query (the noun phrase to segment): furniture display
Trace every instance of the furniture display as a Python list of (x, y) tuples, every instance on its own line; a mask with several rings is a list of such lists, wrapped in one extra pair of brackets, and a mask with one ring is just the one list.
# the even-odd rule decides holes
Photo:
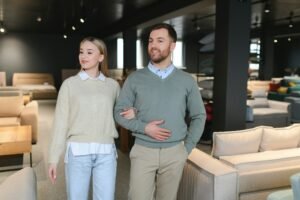
[(22, 169), (11, 175), (7, 178), (1, 183), (0, 184), (0, 199), (3, 200), (37, 200), (37, 181), (35, 172), (32, 168), (28, 167)]
[(299, 173), (292, 175), (290, 179), (291, 184), (292, 188), (293, 189), (288, 189), (274, 192), (269, 195), (268, 196), (267, 200), (296, 200), (300, 199), (300, 173)]
[[(300, 78), (296, 76), (286, 76), (278, 83), (274, 83), (272, 87), (270, 87), (270, 91), (268, 93), (268, 99), (280, 101), (284, 101), (285, 98), (289, 96), (299, 96), (300, 94)], [(271, 89), (272, 88), (274, 89)]]
[(286, 189), (290, 187), (290, 176), (300, 171), (300, 149), (299, 145), (300, 137), (300, 124), (295, 124), (282, 128), (277, 128), (264, 126), (248, 129), (235, 131), (213, 132), (213, 146), (211, 156), (195, 148), (189, 156), (184, 170), (181, 184), (179, 189), (178, 196), (178, 200), (265, 200), (270, 193), (276, 190)]
[(253, 117), (249, 117), (254, 120), (252, 121), (247, 121), (246, 123), (246, 127), (248, 128), (255, 127), (261, 125), (267, 125), (276, 127), (280, 127), (287, 126), (290, 124), (291, 120), (291, 112), (290, 103), (277, 101), (269, 100), (266, 98), (256, 98), (248, 100), (247, 99), (247, 103), (248, 109), (252, 110), (248, 113), (253, 113)]
[(37, 101), (32, 101), (28, 103), (25, 106), (24, 103), (23, 96), (0, 96), (0, 127), (12, 126), (29, 125), (31, 126), (32, 132), (32, 142), (34, 145), (37, 141), (38, 137), (38, 105)]
[(198, 87), (199, 85), (201, 95), (203, 99), (208, 100), (212, 100), (213, 98), (213, 79), (214, 81), (213, 77), (200, 77), (203, 79), (198, 82)]
[(54, 84), (54, 79), (52, 75), (53, 74), (45, 73), (14, 73), (13, 76), (13, 87), (14, 87), (27, 93), (31, 93), (33, 99), (56, 99), (57, 95), (57, 91)]
[(32, 168), (32, 156), (31, 152), (32, 146), (31, 140), (32, 142), (31, 126), (26, 125), (28, 126), (14, 126), (0, 127), (0, 156), (14, 155), (19, 154), (29, 153), (30, 155), (30, 165)]

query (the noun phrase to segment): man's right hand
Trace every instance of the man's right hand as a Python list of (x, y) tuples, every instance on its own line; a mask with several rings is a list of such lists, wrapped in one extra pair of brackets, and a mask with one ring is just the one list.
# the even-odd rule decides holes
[(158, 126), (164, 123), (164, 120), (155, 120), (157, 121), (153, 121), (147, 124), (145, 128), (145, 133), (149, 136), (156, 140), (161, 141), (163, 141), (167, 139), (171, 136), (171, 131), (160, 127)]

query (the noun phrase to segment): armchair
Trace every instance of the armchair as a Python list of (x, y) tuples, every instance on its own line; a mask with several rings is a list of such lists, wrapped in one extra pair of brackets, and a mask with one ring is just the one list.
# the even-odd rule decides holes
[(27, 125), (31, 125), (32, 131), (32, 142), (34, 145), (37, 141), (38, 127), (38, 105), (37, 101), (32, 101), (24, 105), (23, 95), (17, 95), (15, 96), (0, 96), (0, 126), (12, 126)]
[(266, 99), (267, 98), (254, 98), (256, 99), (247, 100), (247, 104), (252, 111), (253, 115), (253, 121), (249, 122), (246, 123), (246, 128), (257, 127), (255, 126), (263, 125), (267, 125), (275, 127), (281, 127), (290, 125), (291, 117), (290, 103), (286, 102), (275, 101)]

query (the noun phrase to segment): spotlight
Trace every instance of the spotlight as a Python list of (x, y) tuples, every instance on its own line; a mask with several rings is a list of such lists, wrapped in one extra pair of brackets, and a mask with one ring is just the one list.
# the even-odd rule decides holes
[(76, 27), (74, 25), (71, 27), (74, 32), (76, 29)]
[(0, 24), (0, 33), (5, 33), (6, 31), (5, 27), (4, 26), (3, 21), (1, 21)]
[(267, 14), (271, 12), (270, 7), (270, 3), (267, 1), (265, 5), (264, 12)]
[(80, 22), (83, 23), (86, 21), (82, 18), (80, 18)]
[(293, 28), (294, 24), (293, 26), (293, 16), (294, 14), (292, 10), (290, 13), (290, 16), (288, 17), (289, 21), (289, 26), (288, 24), (289, 28)]
[(276, 39), (274, 39), (274, 43), (278, 43), (278, 40)]
[(66, 39), (68, 38), (67, 34), (63, 34), (63, 38)]
[(41, 22), (42, 20), (42, 19), (39, 15), (36, 19), (37, 22)]
[(288, 41), (289, 42), (293, 41), (292, 40), (289, 36)]

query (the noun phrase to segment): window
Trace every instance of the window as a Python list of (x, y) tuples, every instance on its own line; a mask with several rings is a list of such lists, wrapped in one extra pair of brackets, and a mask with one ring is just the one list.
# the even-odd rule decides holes
[[(179, 68), (184, 68), (183, 65), (183, 58), (182, 60), (183, 54), (183, 45), (182, 41), (178, 41), (177, 43), (176, 41), (176, 47), (173, 52), (172, 58), (173, 62), (174, 65)], [(122, 69), (124, 67), (123, 58), (124, 49), (123, 51), (124, 46), (122, 38), (118, 38), (117, 41), (117, 67), (118, 69)], [(143, 59), (142, 52), (146, 50), (147, 49), (141, 49), (143, 48), (140, 40), (138, 39), (136, 42), (136, 64), (137, 68), (143, 68)]]

